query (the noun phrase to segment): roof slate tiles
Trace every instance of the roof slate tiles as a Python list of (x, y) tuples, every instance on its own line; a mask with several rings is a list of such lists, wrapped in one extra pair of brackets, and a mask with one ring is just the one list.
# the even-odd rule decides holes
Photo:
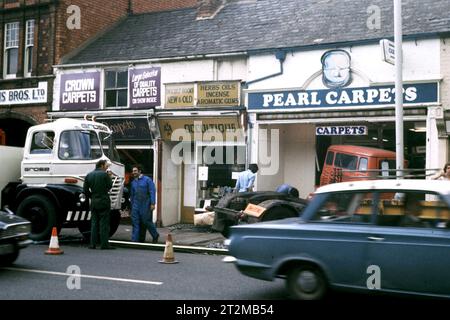
[[(68, 64), (77, 63), (119, 61), (175, 57), (192, 55), (215, 54), (281, 48), (316, 46), (318, 38), (321, 45), (374, 40), (393, 37), (393, 0), (258, 0), (253, 2), (243, 1), (230, 2), (212, 19), (196, 20), (196, 9), (194, 8), (129, 16), (114, 28), (97, 39), (67, 61)], [(413, 36), (446, 33), (450, 33), (450, 0), (403, 0), (403, 34)], [(377, 6), (380, 10), (380, 28), (368, 28), (367, 23), (373, 16), (372, 6)]]

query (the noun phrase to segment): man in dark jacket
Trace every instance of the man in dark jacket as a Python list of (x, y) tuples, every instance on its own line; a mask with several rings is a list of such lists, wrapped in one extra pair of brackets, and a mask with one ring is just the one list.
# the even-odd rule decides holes
[(108, 242), (109, 238), (110, 218), (110, 202), (109, 191), (112, 186), (112, 181), (108, 173), (106, 172), (108, 165), (106, 160), (99, 160), (96, 165), (96, 169), (87, 175), (84, 184), (84, 191), (87, 197), (91, 199), (91, 239), (89, 248), (95, 249), (100, 236), (100, 249), (113, 249)]

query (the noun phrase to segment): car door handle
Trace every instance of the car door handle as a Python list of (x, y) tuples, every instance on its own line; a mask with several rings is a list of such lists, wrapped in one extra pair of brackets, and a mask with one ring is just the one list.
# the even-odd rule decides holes
[(385, 239), (386, 238), (378, 237), (371, 237), (373, 236), (369, 237), (366, 239), (373, 241), (384, 241)]

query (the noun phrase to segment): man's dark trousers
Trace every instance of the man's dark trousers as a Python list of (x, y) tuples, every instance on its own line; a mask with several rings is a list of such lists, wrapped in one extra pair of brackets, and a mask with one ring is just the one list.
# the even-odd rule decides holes
[(93, 209), (91, 217), (91, 247), (95, 247), (98, 242), (97, 235), (101, 236), (100, 237), (100, 244), (101, 248), (106, 248), (109, 246), (108, 239), (109, 241), (110, 221), (110, 208), (101, 211)]

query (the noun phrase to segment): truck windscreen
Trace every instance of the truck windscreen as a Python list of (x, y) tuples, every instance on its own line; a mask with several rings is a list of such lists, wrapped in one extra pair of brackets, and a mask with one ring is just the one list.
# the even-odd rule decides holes
[(69, 130), (67, 131), (63, 131), (60, 138), (58, 154), (59, 158), (63, 160), (92, 160), (101, 158), (102, 152), (99, 140), (95, 131), (91, 131), (85, 130), (82, 131), (78, 130)]

